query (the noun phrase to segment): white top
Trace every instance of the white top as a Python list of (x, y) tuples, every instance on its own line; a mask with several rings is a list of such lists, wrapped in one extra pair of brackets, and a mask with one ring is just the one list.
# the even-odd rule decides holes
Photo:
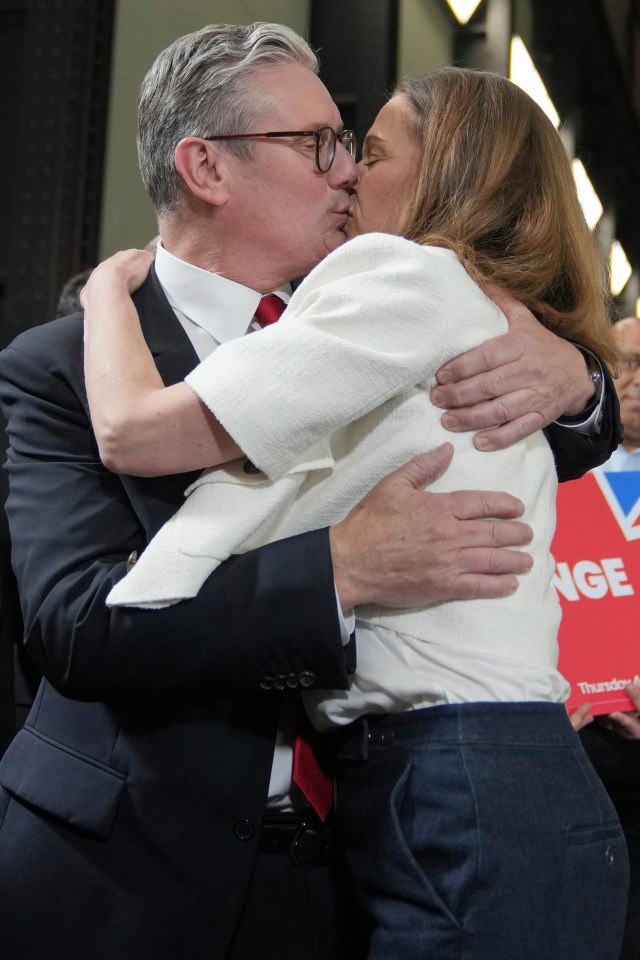
[[(156, 606), (194, 595), (214, 567), (231, 553), (251, 549), (265, 542), (337, 522), (382, 477), (415, 454), (450, 439), (457, 448), (450, 468), (430, 490), (497, 489), (513, 492), (526, 503), (525, 519), (534, 527), (534, 567), (511, 598), (452, 601), (414, 610), (392, 611), (373, 606), (358, 608), (358, 669), (349, 693), (340, 692), (322, 708), (332, 722), (345, 722), (359, 713), (447, 701), (460, 662), (463, 688), (471, 699), (564, 699), (568, 688), (556, 672), (559, 605), (550, 583), (555, 564), (549, 550), (555, 523), (556, 475), (551, 451), (541, 432), (503, 451), (482, 454), (473, 447), (471, 434), (447, 434), (428, 396), (438, 368), (447, 360), (508, 329), (504, 316), (474, 283), (451, 251), (417, 245), (389, 235), (370, 234), (350, 242), (326, 258), (297, 290), (280, 323), (254, 336), (226, 343), (186, 379), (263, 474), (246, 474), (243, 460), (205, 473), (190, 489), (186, 504), (157, 535), (130, 574), (111, 591), (109, 603)], [(484, 664), (488, 685), (475, 672)], [(500, 679), (493, 685), (494, 665)]]

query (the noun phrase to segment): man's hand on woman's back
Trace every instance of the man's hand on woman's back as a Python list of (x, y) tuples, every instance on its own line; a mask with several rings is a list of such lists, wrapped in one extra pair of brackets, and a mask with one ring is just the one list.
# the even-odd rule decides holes
[(524, 510), (522, 502), (507, 493), (468, 490), (445, 493), (431, 493), (423, 488), (444, 473), (451, 461), (453, 450), (451, 444), (444, 444), (435, 450), (418, 456), (379, 482), (345, 518), (331, 529), (330, 538), (335, 582), (343, 609), (370, 602), (393, 608), (413, 607), (444, 600), (507, 596), (518, 588), (517, 576), (532, 568), (531, 556), (519, 549), (531, 541), (532, 531), (528, 525), (518, 520)]

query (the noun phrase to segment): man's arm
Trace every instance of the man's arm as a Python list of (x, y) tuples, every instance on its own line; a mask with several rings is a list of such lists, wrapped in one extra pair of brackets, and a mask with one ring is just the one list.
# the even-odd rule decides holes
[(618, 402), (609, 372), (603, 363), (604, 395), (601, 419), (597, 430), (582, 431), (558, 422), (563, 417), (573, 418), (587, 412), (594, 395), (594, 386), (582, 353), (577, 347), (543, 327), (527, 309), (506, 294), (501, 294), (499, 305), (508, 318), (511, 330), (506, 334), (490, 340), (443, 366), (437, 373), (438, 385), (432, 392), (433, 403), (447, 411), (443, 417), (443, 426), (455, 432), (469, 430), (480, 431), (474, 440), (476, 447), (487, 451), (501, 449), (539, 429), (545, 429), (555, 456), (559, 480), (574, 479), (607, 460), (619, 442), (622, 434)]
[(10, 495), (7, 507), (11, 528), (13, 555), (25, 621), (26, 644), (37, 665), (61, 691), (82, 699), (107, 698), (135, 690), (141, 695), (169, 689), (227, 692), (230, 688), (258, 689), (266, 676), (316, 674), (317, 682), (346, 685), (346, 672), (326, 531), (231, 560), (208, 583), (197, 600), (168, 612), (110, 611), (103, 602), (112, 585), (124, 575), (130, 552), (143, 549), (151, 533), (176, 509), (188, 478), (136, 482), (111, 474), (101, 465), (84, 405), (81, 374), (74, 381), (67, 359), (57, 362), (53, 354), (76, 353), (80, 364), (81, 324), (56, 324), (57, 335), (42, 327), (1, 355), (2, 398), (8, 418)]
[[(14, 565), (20, 586), (28, 649), (39, 667), (62, 692), (81, 699), (104, 699), (131, 694), (151, 695), (170, 690), (208, 694), (236, 689), (252, 690), (273, 682), (339, 688), (348, 684), (336, 604), (330, 545), (337, 553), (336, 581), (344, 606), (373, 598), (383, 604), (398, 598), (411, 569), (411, 603), (465, 595), (487, 596), (510, 592), (516, 584), (512, 576), (528, 568), (529, 560), (523, 553), (502, 551), (501, 545), (527, 543), (530, 529), (508, 518), (487, 523), (480, 517), (519, 517), (523, 505), (507, 495), (467, 494), (428, 495), (416, 487), (416, 465), (380, 484), (329, 538), (327, 530), (295, 537), (228, 560), (210, 577), (196, 599), (161, 611), (108, 609), (103, 601), (114, 583), (124, 575), (129, 554), (144, 547), (149, 537), (177, 506), (176, 483), (187, 485), (184, 477), (150, 481), (115, 477), (101, 465), (87, 414), (81, 375), (81, 322), (69, 320), (24, 336), (0, 356), (2, 398), (9, 423), (10, 518)], [(452, 451), (446, 449), (417, 469), (429, 477), (445, 468)], [(445, 546), (455, 532), (454, 550)]]

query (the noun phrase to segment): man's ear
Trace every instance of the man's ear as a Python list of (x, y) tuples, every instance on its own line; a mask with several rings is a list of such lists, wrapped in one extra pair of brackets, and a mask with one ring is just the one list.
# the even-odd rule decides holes
[(229, 168), (226, 154), (216, 144), (197, 137), (186, 137), (177, 144), (175, 155), (175, 167), (190, 191), (198, 198), (214, 206), (222, 206), (228, 198)]

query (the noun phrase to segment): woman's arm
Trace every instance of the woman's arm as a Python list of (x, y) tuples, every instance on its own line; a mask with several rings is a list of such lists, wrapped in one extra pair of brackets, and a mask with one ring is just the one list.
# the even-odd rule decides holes
[(144, 281), (154, 257), (144, 251), (129, 250), (115, 255), (95, 269), (81, 295), (85, 313), (85, 378), (92, 423), (102, 461), (113, 472), (142, 476), (156, 476), (193, 470), (216, 465), (240, 456), (242, 451), (188, 385), (184, 382), (165, 388), (144, 340), (135, 308), (129, 294)]

